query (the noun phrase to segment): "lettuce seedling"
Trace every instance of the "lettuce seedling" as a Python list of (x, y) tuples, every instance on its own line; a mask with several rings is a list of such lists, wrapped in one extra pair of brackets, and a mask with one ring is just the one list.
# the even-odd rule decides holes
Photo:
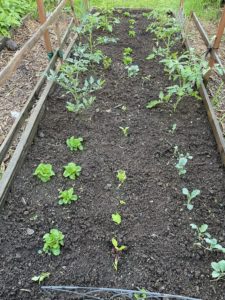
[(129, 30), (128, 35), (131, 37), (135, 37), (136, 36), (136, 32), (133, 30)]
[(119, 127), (119, 130), (120, 128), (125, 137), (127, 137), (129, 133), (129, 127)]
[(68, 147), (71, 151), (75, 151), (79, 150), (82, 151), (83, 149), (83, 144), (82, 146), (83, 138), (80, 137), (76, 138), (73, 136), (69, 138), (68, 138), (66, 142), (66, 143)]
[(65, 172), (64, 170), (63, 176), (65, 177), (69, 177), (69, 178), (74, 180), (75, 178), (80, 176), (81, 168), (80, 166), (75, 164), (76, 163), (70, 162), (72, 163), (68, 163), (68, 165), (64, 166)]
[(57, 229), (52, 229), (51, 228), (50, 233), (45, 234), (43, 237), (44, 243), (43, 250), (45, 253), (52, 254), (56, 256), (57, 256), (60, 254), (60, 250), (61, 246), (64, 246), (64, 236), (61, 231), (60, 231)]
[(48, 182), (51, 178), (51, 177), (55, 175), (54, 170), (53, 172), (52, 165), (50, 164), (40, 163), (33, 174), (33, 175), (38, 177), (42, 182)]
[(199, 195), (200, 195), (201, 191), (200, 193), (200, 190), (196, 189), (194, 190), (190, 193), (188, 189), (187, 188), (183, 188), (182, 190), (183, 196), (184, 194), (187, 198), (187, 203), (183, 204), (186, 205), (189, 210), (192, 210), (193, 208), (193, 204), (191, 204), (191, 201)]
[(75, 193), (74, 195), (74, 190), (75, 189), (71, 188), (70, 189), (62, 191), (60, 191), (59, 196), (59, 202), (57, 202), (61, 205), (64, 205), (71, 204), (72, 201), (77, 201), (78, 199), (78, 197)]
[(130, 25), (135, 25), (136, 24), (136, 20), (134, 19), (130, 19), (129, 22)]
[(116, 42), (120, 39), (111, 37), (104, 36), (102, 37), (98, 37), (97, 40), (97, 44), (101, 44), (99, 45), (103, 44), (105, 45), (111, 43), (118, 43)]
[[(147, 291), (143, 288), (139, 290), (139, 293), (135, 293), (134, 296), (135, 299), (138, 300), (142, 300), (147, 299)], [(143, 293), (140, 293), (141, 292)]]
[(111, 69), (110, 68), (112, 64), (112, 59), (110, 57), (106, 56), (104, 56), (103, 61), (103, 66), (105, 70)]
[(76, 112), (76, 105), (74, 103), (68, 102), (67, 101), (66, 106), (67, 110), (70, 112)]
[(124, 56), (130, 56), (133, 52), (132, 48), (128, 47), (126, 48), (124, 48), (123, 53)]
[(214, 280), (219, 280), (224, 277), (225, 277), (225, 260), (222, 260), (218, 262), (213, 262), (212, 261), (211, 266), (213, 270), (212, 274), (212, 278), (216, 279)]
[(121, 224), (122, 219), (120, 214), (118, 213), (114, 213), (116, 214), (112, 214), (112, 219), (117, 225)]
[(127, 177), (126, 176), (126, 172), (123, 170), (118, 170), (117, 173), (117, 178), (119, 181), (121, 186), (124, 182), (125, 182)]
[(124, 56), (123, 59), (124, 66), (125, 64), (126, 66), (132, 64), (133, 60), (132, 57), (128, 56)]
[(126, 17), (130, 17), (131, 16), (129, 12), (124, 12), (123, 16), (124, 15)]
[(177, 164), (174, 166), (177, 168), (178, 172), (179, 175), (183, 175), (186, 174), (186, 170), (185, 167), (189, 159), (190, 161), (193, 157), (188, 154), (190, 153), (185, 154), (187, 155), (180, 154), (179, 157), (179, 159)]
[(51, 273), (47, 272), (42, 272), (41, 274), (37, 276), (33, 276), (32, 279), (32, 281), (37, 282), (40, 284), (42, 282), (46, 279), (49, 278), (49, 277)]

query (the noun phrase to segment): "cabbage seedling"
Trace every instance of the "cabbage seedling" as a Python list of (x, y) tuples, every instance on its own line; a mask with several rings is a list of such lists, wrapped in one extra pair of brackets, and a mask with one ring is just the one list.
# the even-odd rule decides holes
[(82, 151), (83, 149), (83, 144), (82, 146), (83, 138), (80, 137), (76, 138), (73, 136), (69, 138), (68, 138), (66, 142), (66, 143), (68, 147), (71, 151), (75, 151), (79, 150)]
[(114, 222), (118, 225), (121, 224), (122, 219), (120, 214), (118, 213), (114, 213), (116, 214), (112, 214), (112, 218), (113, 222)]
[(127, 177), (126, 176), (126, 172), (123, 170), (118, 170), (117, 173), (117, 178), (119, 181), (121, 186), (124, 182), (125, 182)]
[(68, 163), (68, 165), (64, 166), (65, 172), (64, 170), (63, 176), (65, 177), (69, 177), (69, 178), (74, 180), (75, 179), (80, 176), (81, 168), (80, 166), (75, 164), (76, 163), (70, 162), (72, 163)]
[(129, 127), (119, 127), (126, 138), (128, 136), (129, 132)]
[(222, 260), (218, 262), (213, 262), (212, 261), (211, 266), (213, 270), (212, 274), (211, 272), (212, 278), (216, 279), (214, 280), (219, 280), (224, 277), (225, 277), (225, 260)]
[(78, 197), (75, 193), (74, 195), (74, 190), (75, 189), (71, 188), (70, 189), (62, 191), (60, 191), (59, 196), (59, 202), (57, 202), (61, 205), (64, 205), (71, 204), (72, 201), (77, 201), (78, 199)]
[(219, 244), (218, 243), (217, 239), (213, 238), (208, 238), (208, 237), (204, 239), (207, 244), (209, 245), (206, 249), (210, 251), (216, 250), (218, 251), (222, 251), (220, 252), (225, 253), (225, 248), (223, 247)]
[(48, 182), (51, 178), (51, 177), (55, 175), (54, 170), (53, 172), (52, 165), (50, 164), (40, 163), (33, 174), (33, 175), (38, 177), (42, 182)]
[(33, 276), (32, 279), (32, 281), (37, 282), (40, 284), (42, 282), (46, 279), (49, 278), (49, 277), (51, 273), (47, 272), (42, 272), (41, 274), (37, 276)]
[(43, 237), (44, 243), (43, 250), (45, 253), (52, 254), (56, 256), (57, 256), (60, 254), (60, 250), (61, 246), (64, 246), (64, 236), (61, 231), (60, 231), (57, 229), (52, 229), (51, 228), (50, 233), (45, 234)]
[(189, 210), (192, 210), (193, 208), (193, 204), (191, 204), (191, 201), (199, 195), (200, 195), (201, 191), (200, 193), (200, 190), (196, 189), (194, 190), (190, 193), (188, 189), (187, 188), (183, 188), (182, 190), (183, 196), (184, 194), (187, 198), (187, 203), (183, 204), (186, 205)]

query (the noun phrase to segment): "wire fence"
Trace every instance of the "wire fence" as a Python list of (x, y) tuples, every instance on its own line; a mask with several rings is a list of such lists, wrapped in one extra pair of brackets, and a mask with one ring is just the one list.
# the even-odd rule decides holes
[(147, 290), (138, 290), (140, 291), (122, 289), (104, 288), (88, 287), (66, 286), (43, 286), (41, 287), (46, 293), (50, 294), (57, 293), (57, 297), (64, 295), (62, 299), (67, 299), (64, 297), (66, 293), (69, 297), (68, 299), (93, 300), (115, 300), (113, 299), (120, 300), (202, 300), (195, 298), (189, 297), (176, 295), (164, 294), (146, 291)]

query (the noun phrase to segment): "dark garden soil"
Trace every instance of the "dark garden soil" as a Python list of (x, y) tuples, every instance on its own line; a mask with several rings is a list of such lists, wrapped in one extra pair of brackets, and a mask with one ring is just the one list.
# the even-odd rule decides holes
[[(48, 295), (43, 293), (37, 284), (31, 281), (32, 276), (45, 272), (52, 273), (45, 284), (50, 285), (66, 285), (108, 287), (134, 289), (143, 287), (148, 290), (202, 298), (206, 300), (224, 300), (225, 281), (212, 282), (210, 263), (224, 258), (222, 254), (206, 252), (193, 247), (194, 237), (190, 224), (208, 223), (210, 233), (214, 236), (225, 246), (225, 174), (207, 118), (203, 103), (189, 97), (185, 99), (174, 114), (171, 103), (149, 111), (144, 107), (148, 101), (157, 98), (160, 90), (171, 84), (157, 60), (147, 62), (145, 58), (154, 46), (153, 36), (144, 31), (148, 23), (139, 12), (133, 15), (137, 21), (137, 38), (128, 37), (128, 19), (122, 17), (121, 24), (116, 26), (113, 35), (121, 39), (117, 44), (101, 47), (105, 54), (113, 58), (112, 70), (108, 71), (97, 70), (106, 80), (105, 88), (97, 93), (97, 100), (91, 109), (79, 115), (67, 112), (64, 105), (69, 98), (59, 87), (48, 100), (46, 113), (39, 127), (38, 133), (23, 165), (13, 185), (12, 191), (0, 216), (0, 300), (26, 299), (70, 299), (63, 295)], [(52, 228), (58, 228), (65, 236), (65, 244), (59, 257), (37, 254), (43, 246), (42, 236)], [(139, 65), (141, 71), (137, 77), (129, 79), (122, 63), (122, 52), (124, 47), (131, 47), (134, 51), (134, 63)], [(182, 153), (190, 152), (194, 159), (188, 163), (187, 174), (180, 178), (175, 167), (176, 161), (173, 155), (175, 144)], [(48, 183), (42, 183), (32, 176), (35, 168), (41, 162), (52, 163), (56, 176)], [(113, 260), (111, 240), (114, 236), (129, 248), (120, 260), (118, 274), (112, 267)], [(79, 201), (67, 206), (58, 205), (58, 190), (73, 186), (80, 197)], [(81, 176), (74, 182), (62, 176), (63, 166), (69, 162), (74, 162), (82, 166)], [(186, 209), (181, 191), (184, 186), (191, 190), (197, 188), (201, 190), (201, 195), (194, 200), (194, 208), (191, 212)], [(71, 153), (64, 142), (72, 135), (84, 137), (85, 151)], [(119, 168), (127, 171), (127, 181), (121, 189), (117, 190), (116, 172)], [(111, 219), (111, 214), (117, 211), (122, 215), (122, 224), (116, 227)], [(119, 126), (129, 127), (130, 136), (126, 138), (121, 133)], [(174, 122), (178, 125), (174, 135), (169, 131)], [(127, 105), (127, 112), (121, 110), (120, 105)], [(121, 199), (127, 202), (125, 206), (118, 205)], [(143, 78), (150, 75), (150, 81)]]

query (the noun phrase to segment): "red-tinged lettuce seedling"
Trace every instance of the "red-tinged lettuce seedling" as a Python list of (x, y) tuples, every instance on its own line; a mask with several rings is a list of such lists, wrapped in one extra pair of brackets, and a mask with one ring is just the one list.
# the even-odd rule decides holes
[(56, 256), (60, 255), (60, 252), (61, 246), (64, 246), (64, 236), (61, 231), (60, 231), (57, 229), (52, 229), (51, 228), (50, 233), (48, 233), (43, 236), (44, 244), (43, 248), (43, 252), (50, 254), (52, 254)]
[(67, 178), (67, 177), (74, 180), (78, 177), (80, 176), (81, 168), (80, 166), (75, 164), (76, 163), (70, 162), (72, 163), (68, 163), (68, 165), (64, 166), (65, 172), (64, 170), (63, 176)]
[(55, 175), (55, 173), (54, 172), (51, 164), (40, 163), (33, 174), (33, 175), (38, 177), (42, 182), (48, 182), (51, 178), (51, 177)]

